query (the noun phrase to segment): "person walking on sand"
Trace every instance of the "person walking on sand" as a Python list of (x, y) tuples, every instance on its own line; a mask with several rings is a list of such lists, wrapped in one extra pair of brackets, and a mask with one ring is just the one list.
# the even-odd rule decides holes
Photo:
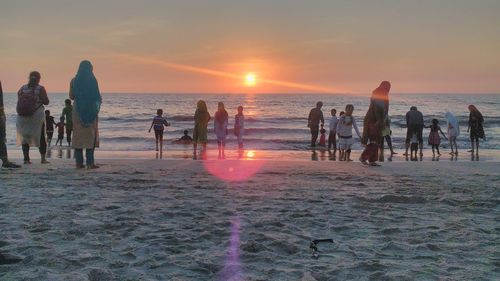
[(445, 112), (445, 116), (447, 120), (447, 128), (448, 138), (450, 145), (451, 150), (450, 154), (453, 155), (458, 155), (458, 149), (456, 140), (460, 133), (459, 123), (456, 117), (450, 112)]
[(468, 108), (470, 112), (469, 116), (467, 132), (470, 132), (471, 150), (472, 156), (474, 156), (474, 150), (476, 153), (476, 158), (478, 158), (479, 144), (479, 138), (485, 139), (485, 135), (483, 126), (484, 120), (483, 116), (479, 110), (473, 105), (469, 105)]
[(310, 128), (311, 136), (311, 147), (316, 147), (316, 143), (319, 133), (319, 124), (324, 125), (324, 120), (323, 113), (321, 110), (323, 103), (320, 101), (318, 101), (315, 108), (311, 109), (308, 119), (308, 127)]
[(30, 146), (38, 147), (41, 157), (41, 163), (44, 164), (50, 163), (46, 160), (47, 144), (45, 134), (45, 112), (44, 105), (49, 105), (49, 100), (45, 88), (39, 84), (41, 77), (40, 72), (34, 71), (29, 74), (29, 82), (18, 91), (17, 114), (18, 112), (16, 125), (17, 133), (17, 144), (22, 146), (22, 148), (24, 159), (24, 164), (32, 164), (29, 154)]
[(200, 143), (202, 144), (203, 153), (207, 152), (206, 151), (207, 139), (208, 131), (207, 126), (208, 128), (208, 122), (210, 121), (211, 117), (208, 111), (205, 101), (199, 100), (197, 103), (197, 108), (195, 112), (194, 119), (195, 123), (193, 133), (193, 152), (194, 158), (196, 158), (197, 152), (197, 144)]
[(99, 147), (98, 116), (102, 102), (102, 98), (99, 90), (98, 83), (93, 73), (93, 67), (90, 61), (84, 59), (80, 64), (76, 75), (72, 80), (70, 84), (69, 98), (75, 101), (72, 112), (73, 130), (73, 135), (72, 146), (74, 149), (74, 155), (76, 162), (76, 168), (80, 169), (85, 168), (84, 164), (83, 149), (85, 149), (86, 159), (86, 164), (88, 169), (94, 169), (99, 168), (95, 163), (94, 156), (95, 148)]
[(227, 135), (228, 118), (228, 114), (222, 102), (218, 102), (218, 110), (215, 114), (214, 119), (214, 131), (216, 135), (217, 139), (218, 149), (218, 159), (225, 159), (225, 146)]
[(157, 116), (154, 117), (152, 121), (151, 125), (148, 131), (148, 133), (150, 133), (152, 128), (154, 128), (155, 137), (156, 149), (157, 152), (160, 151), (160, 155), (162, 155), (163, 147), (163, 140), (164, 128), (171, 125), (167, 122), (167, 121), (163, 116), (163, 110), (161, 109), (157, 109)]
[(238, 149), (241, 150), (243, 149), (243, 145), (244, 125), (244, 119), (243, 108), (242, 106), (238, 106), (237, 111), (238, 109), (238, 112), (235, 116), (234, 131), (234, 135), (237, 136), (238, 144)]
[(66, 99), (65, 102), (65, 106), (63, 109), (61, 117), (64, 117), (66, 129), (66, 133), (68, 146), (71, 146), (72, 138), (73, 124), (72, 119), (72, 115), (73, 107), (70, 99)]
[(388, 97), (391, 86), (390, 82), (386, 81), (382, 81), (380, 85), (372, 93), (369, 108), (364, 118), (363, 131), (363, 135), (361, 141), (365, 148), (361, 155), (360, 160), (363, 164), (368, 164), (372, 166), (379, 166), (376, 162), (379, 158), (378, 151), (381, 146), (383, 146), (382, 139), (382, 131), (386, 124), (388, 119), (389, 99)]
[(406, 149), (405, 156), (408, 156), (408, 150), (410, 146), (410, 141), (413, 134), (415, 133), (419, 142), (420, 156), (423, 156), (422, 150), (423, 148), (423, 139), (422, 135), (424, 126), (424, 121), (422, 113), (418, 110), (416, 106), (412, 106), (405, 116), (407, 128), (406, 142), (405, 143)]
[(2, 160), (2, 167), (5, 168), (20, 168), (20, 166), (8, 160), (8, 156), (6, 144), (6, 118), (4, 110), (3, 95), (2, 85), (0, 80), (0, 160)]

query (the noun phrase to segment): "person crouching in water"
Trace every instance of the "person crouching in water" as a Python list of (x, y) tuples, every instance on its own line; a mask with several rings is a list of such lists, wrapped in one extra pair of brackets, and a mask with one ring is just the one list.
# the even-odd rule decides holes
[(337, 126), (336, 131), (339, 136), (339, 161), (353, 161), (350, 159), (351, 147), (353, 143), (352, 128), (354, 128), (359, 138), (361, 138), (356, 122), (353, 116), (352, 116), (354, 108), (353, 104), (348, 104), (345, 108), (345, 113), (339, 120)]
[(237, 138), (238, 142), (238, 147), (240, 150), (243, 149), (243, 144), (244, 126), (244, 122), (243, 107), (238, 105), (238, 109), (237, 107), (238, 112), (235, 116), (234, 133), (234, 134)]
[(164, 127), (170, 126), (170, 125), (167, 121), (162, 115), (163, 115), (163, 110), (158, 108), (157, 112), (157, 116), (154, 117), (152, 121), (151, 125), (148, 131), (150, 133), (152, 128), (154, 128), (156, 145), (156, 151), (160, 151), (160, 154), (162, 154), (163, 146), (163, 139)]

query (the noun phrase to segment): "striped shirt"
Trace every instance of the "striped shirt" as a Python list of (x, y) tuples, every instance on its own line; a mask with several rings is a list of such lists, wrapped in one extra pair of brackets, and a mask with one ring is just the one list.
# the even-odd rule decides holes
[(165, 126), (169, 126), (169, 124), (165, 118), (161, 116), (155, 116), (153, 119), (153, 124), (154, 130), (159, 130), (163, 131), (164, 127)]

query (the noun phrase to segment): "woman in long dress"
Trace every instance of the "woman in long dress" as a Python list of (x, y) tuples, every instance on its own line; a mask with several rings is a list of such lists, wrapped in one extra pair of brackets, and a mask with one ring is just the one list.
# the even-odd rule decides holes
[(478, 158), (479, 142), (479, 138), (485, 139), (485, 135), (483, 126), (484, 120), (483, 116), (479, 110), (473, 105), (469, 105), (468, 108), (470, 112), (468, 124), (468, 128), (467, 132), (471, 132), (470, 133), (471, 148), (472, 156), (474, 156), (474, 150), (476, 153), (476, 158)]
[(227, 135), (228, 118), (228, 114), (222, 102), (218, 102), (218, 110), (215, 114), (214, 129), (217, 139), (218, 149), (219, 155), (218, 153), (218, 158), (220, 159), (224, 159), (225, 157), (225, 146)]
[(74, 100), (72, 115), (73, 125), (73, 133), (72, 146), (75, 151), (76, 168), (84, 168), (83, 148), (86, 150), (86, 162), (87, 168), (91, 169), (100, 168), (95, 164), (94, 155), (95, 148), (99, 147), (98, 116), (102, 100), (97, 81), (93, 73), (93, 66), (89, 61), (85, 60), (80, 63), (78, 71), (76, 75), (72, 80), (70, 84), (70, 90), (69, 95), (70, 99)]
[(197, 108), (195, 112), (194, 118), (195, 124), (193, 134), (193, 153), (196, 158), (197, 152), (197, 144), (200, 143), (203, 145), (203, 152), (205, 152), (207, 143), (208, 125), (209, 120), (210, 121), (211, 117), (208, 111), (205, 101), (199, 100), (197, 103)]
[[(50, 163), (46, 160), (47, 144), (45, 135), (45, 110), (44, 105), (49, 105), (49, 100), (45, 88), (39, 84), (41, 77), (40, 72), (34, 71), (29, 74), (29, 82), (18, 91), (18, 110), (20, 106), (24, 108), (28, 105), (28, 107), (33, 107), (34, 113), (33, 111), (27, 114), (18, 112), (17, 121), (16, 120), (17, 137), (16, 141), (19, 146), (21, 144), (24, 158), (24, 164), (32, 164), (29, 154), (30, 146), (38, 147), (41, 157), (41, 163), (44, 164)], [(34, 103), (30, 102), (30, 96), (34, 98)]]
[(379, 166), (376, 162), (378, 159), (378, 151), (382, 141), (382, 131), (387, 122), (388, 116), (389, 101), (388, 96), (391, 86), (390, 82), (384, 80), (372, 93), (372, 95), (369, 108), (365, 116), (363, 129), (362, 144), (366, 146), (360, 157), (360, 161), (365, 164), (369, 164), (373, 166)]

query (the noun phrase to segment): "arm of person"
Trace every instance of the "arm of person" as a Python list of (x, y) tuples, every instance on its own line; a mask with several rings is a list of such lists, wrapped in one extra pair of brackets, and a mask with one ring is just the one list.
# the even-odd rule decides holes
[(40, 102), (44, 105), (48, 105), (49, 103), (49, 101), (47, 93), (44, 87), (41, 87), (40, 92), (40, 96), (39, 94), (40, 100)]
[(170, 126), (170, 122), (169, 124), (168, 122), (165, 118), (163, 120), (165, 128), (166, 127)]
[(448, 140), (448, 139), (440, 127), (439, 130), (444, 138), (447, 140)]
[(75, 99), (73, 91), (73, 84), (74, 78), (72, 81), (71, 79), (69, 93), (69, 97), (72, 101), (73, 100)]
[(152, 128), (154, 124), (154, 120), (153, 120), (150, 127), (148, 131), (150, 133)]
[(320, 111), (320, 120), (322, 125), (324, 125), (324, 118), (323, 113), (324, 112)]
[(353, 126), (359, 138), (361, 139), (361, 135), (358, 129), (357, 124), (355, 119), (353, 117)]
[(309, 128), (311, 124), (311, 120), (313, 112), (313, 110), (311, 110), (309, 114), (308, 119), (307, 127)]

